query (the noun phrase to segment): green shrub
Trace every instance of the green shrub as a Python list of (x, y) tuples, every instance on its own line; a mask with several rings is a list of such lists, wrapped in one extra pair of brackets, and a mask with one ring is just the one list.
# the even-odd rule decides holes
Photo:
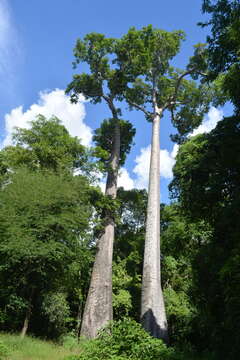
[(49, 293), (45, 295), (42, 305), (42, 310), (43, 312), (47, 317), (49, 321), (51, 331), (55, 333), (53, 334), (57, 337), (61, 334), (65, 332), (66, 332), (66, 327), (69, 320), (70, 312), (69, 306), (66, 299), (66, 294), (59, 292), (55, 293)]
[(130, 319), (125, 319), (112, 323), (100, 332), (98, 339), (86, 341), (81, 340), (81, 351), (80, 355), (71, 356), (66, 358), (66, 360), (124, 360), (132, 359), (133, 360), (178, 360), (183, 359), (180, 353), (179, 356), (172, 348), (168, 348), (161, 340), (153, 338), (141, 327), (141, 325)]

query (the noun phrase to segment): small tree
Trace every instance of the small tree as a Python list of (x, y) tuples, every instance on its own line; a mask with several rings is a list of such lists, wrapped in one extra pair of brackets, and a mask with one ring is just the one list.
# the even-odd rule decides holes
[(38, 115), (35, 120), (30, 122), (31, 127), (29, 129), (23, 128), (15, 128), (12, 136), (13, 138), (14, 145), (5, 147), (1, 152), (2, 164), (0, 171), (5, 163), (5, 172), (10, 169), (15, 169), (24, 166), (34, 171), (44, 169), (56, 172), (67, 171), (71, 173), (75, 169), (79, 169), (83, 170), (87, 162), (87, 157), (86, 148), (82, 145), (77, 137), (71, 137), (66, 128), (62, 125), (60, 120), (54, 116), (48, 119), (42, 115)]

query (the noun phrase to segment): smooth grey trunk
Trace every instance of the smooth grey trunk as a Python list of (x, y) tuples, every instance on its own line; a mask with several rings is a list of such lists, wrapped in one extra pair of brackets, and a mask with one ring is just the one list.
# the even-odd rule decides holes
[[(83, 319), (81, 329), (81, 336), (89, 338), (95, 338), (97, 335), (99, 330), (104, 327), (107, 323), (113, 319), (112, 300), (112, 261), (115, 223), (114, 215), (108, 212), (105, 218), (105, 225), (103, 233), (97, 244), (97, 251), (92, 273), (90, 285), (86, 303), (83, 315)], [(109, 169), (107, 177), (105, 195), (115, 199), (117, 194), (117, 182), (120, 153), (120, 125), (116, 113), (115, 115), (115, 128), (113, 148), (109, 165)]]
[(152, 136), (151, 155), (149, 176), (148, 199), (145, 242), (142, 287), (141, 312), (141, 321), (144, 328), (154, 337), (163, 339), (166, 342), (168, 342), (168, 329), (163, 296), (161, 285), (160, 254), (160, 118), (163, 110), (158, 108), (154, 103), (155, 113), (152, 126)]

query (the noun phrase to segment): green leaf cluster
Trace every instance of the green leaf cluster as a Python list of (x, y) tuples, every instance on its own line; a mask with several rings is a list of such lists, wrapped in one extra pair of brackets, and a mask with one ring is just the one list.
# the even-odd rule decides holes
[(184, 139), (186, 135), (199, 125), (202, 120), (204, 114), (208, 111), (209, 105), (215, 93), (208, 83), (204, 82), (198, 83), (192, 80), (197, 80), (199, 76), (203, 76), (207, 68), (207, 52), (203, 44), (196, 44), (194, 54), (190, 59), (189, 63), (185, 70), (179, 70), (172, 65), (172, 60), (179, 53), (181, 42), (185, 37), (183, 31), (178, 31), (168, 32), (163, 30), (155, 29), (150, 25), (139, 30), (132, 28), (120, 40), (116, 47), (116, 57), (115, 61), (118, 65), (126, 74), (127, 81), (124, 93), (124, 96), (129, 105), (130, 109), (142, 110), (145, 114), (147, 120), (152, 121), (155, 115), (159, 110), (161, 117), (165, 109), (170, 112), (173, 124), (177, 129), (179, 133), (178, 137), (173, 138), (179, 142)]
[[(93, 139), (95, 141), (96, 147), (94, 152), (96, 157), (98, 157), (101, 161), (105, 163), (106, 172), (108, 168), (107, 164), (111, 158), (111, 156), (113, 149), (113, 137), (115, 126), (116, 119), (110, 118), (112, 119), (105, 119), (101, 124), (100, 128), (96, 129)], [(126, 158), (130, 151), (134, 135), (136, 131), (133, 127), (128, 121), (124, 120), (119, 120), (120, 132), (120, 154), (119, 165), (122, 166), (124, 165)]]
[(13, 138), (14, 145), (5, 147), (1, 152), (1, 164), (2, 172), (22, 166), (26, 166), (32, 170), (37, 170), (46, 169), (56, 171), (72, 171), (81, 168), (83, 168), (87, 161), (87, 154), (86, 150), (77, 137), (71, 137), (66, 129), (61, 123), (59, 119), (55, 117), (48, 119), (41, 115), (38, 115), (34, 121), (30, 122), (30, 128), (15, 128), (12, 136)]
[(240, 88), (239, 90), (240, 70), (240, 42), (239, 38), (240, 16), (240, 5), (238, 0), (222, 0), (216, 1), (208, 0), (204, 0), (202, 7), (203, 12), (210, 14), (211, 17), (209, 21), (205, 23), (200, 23), (201, 26), (210, 26), (211, 34), (207, 37), (208, 47), (208, 55), (209, 77), (211, 80), (216, 78), (221, 77), (222, 87), (228, 101), (230, 100), (238, 111), (240, 106), (239, 96)]

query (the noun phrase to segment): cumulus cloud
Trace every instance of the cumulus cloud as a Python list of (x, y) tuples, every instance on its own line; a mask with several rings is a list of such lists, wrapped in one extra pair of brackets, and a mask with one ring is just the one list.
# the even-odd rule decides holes
[(134, 181), (130, 176), (126, 168), (122, 168), (119, 173), (118, 182), (118, 187), (122, 187), (126, 190), (130, 190), (135, 187)]
[(140, 149), (140, 155), (138, 155), (135, 159), (136, 166), (134, 167), (133, 172), (136, 176), (135, 183), (135, 187), (138, 188), (147, 188), (149, 171), (150, 161), (151, 145), (147, 146), (147, 147)]
[(211, 107), (206, 117), (203, 121), (203, 122), (199, 127), (194, 130), (190, 136), (194, 136), (203, 133), (207, 133), (214, 129), (219, 121), (223, 118), (223, 111), (218, 109), (214, 107)]
[[(131, 178), (126, 168), (122, 168), (119, 170), (118, 179), (118, 187), (122, 187), (126, 190), (130, 190), (134, 188), (135, 186), (134, 180)], [(99, 181), (95, 184), (99, 186), (100, 186), (101, 189), (103, 193), (105, 193), (106, 181), (106, 177), (102, 177), (101, 174), (98, 174)]]
[[(140, 150), (140, 155), (135, 158), (136, 165), (132, 171), (136, 174), (136, 178), (134, 182), (136, 188), (148, 188), (148, 183), (150, 163), (151, 145), (148, 146)], [(172, 178), (172, 169), (174, 165), (175, 161), (175, 157), (177, 153), (178, 149), (178, 145), (175, 144), (171, 152), (165, 149), (160, 149), (160, 172), (161, 176), (167, 179)]]
[(69, 97), (65, 94), (63, 90), (57, 89), (50, 92), (40, 92), (38, 103), (32, 104), (25, 112), (22, 105), (14, 109), (8, 114), (5, 115), (5, 126), (6, 136), (1, 146), (6, 146), (12, 143), (11, 134), (14, 128), (14, 127), (29, 128), (30, 126), (29, 122), (35, 119), (38, 114), (41, 114), (48, 118), (54, 115), (59, 118), (72, 136), (76, 136), (81, 139), (82, 144), (88, 146), (90, 145), (92, 137), (92, 130), (83, 121), (86, 115), (84, 103), (84, 98), (80, 96), (80, 101), (76, 104), (71, 104)]

